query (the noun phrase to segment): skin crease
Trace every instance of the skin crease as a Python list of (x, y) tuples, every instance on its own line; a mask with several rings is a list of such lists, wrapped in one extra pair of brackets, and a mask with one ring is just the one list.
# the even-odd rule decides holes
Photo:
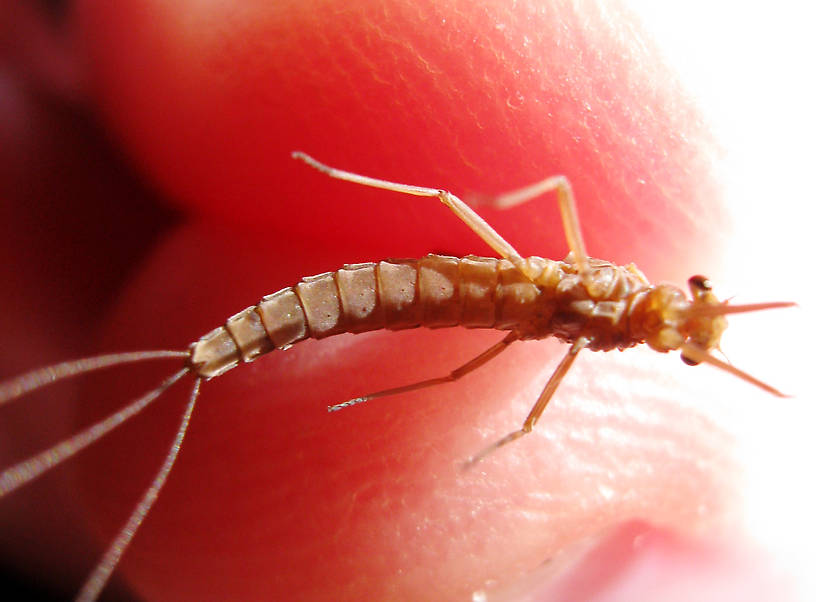
[[(444, 186), (461, 195), (501, 192), (557, 172), (572, 178), (589, 253), (623, 263), (633, 259), (653, 279), (678, 281), (709, 266), (725, 216), (717, 209), (715, 185), (704, 158), (712, 146), (699, 118), (623, 14), (557, 4), (544, 15), (498, 3), (479, 9), (454, 4), (294, 6), (272, 12), (261, 3), (236, 14), (211, 2), (206, 9), (176, 2), (170, 14), (148, 2), (130, 2), (109, 10), (103, 3), (84, 2), (78, 12), (96, 103), (127, 152), (169, 198), (180, 200), (194, 216), (172, 231), (128, 277), (115, 307), (60, 329), (65, 340), (83, 333), (85, 352), (182, 347), (262, 295), (347, 262), (440, 252), (488, 254), (488, 250), (439, 204), (334, 182), (289, 160), (288, 151), (301, 148), (332, 164), (409, 183)], [(690, 372), (677, 359), (641, 352), (582, 355), (533, 434), (463, 474), (460, 461), (520, 424), (565, 348), (553, 342), (517, 344), (491, 365), (461, 382), (328, 415), (325, 406), (365, 392), (433, 376), (457, 366), (500, 338), (500, 333), (454, 330), (351, 335), (302, 344), (239, 369), (205, 386), (179, 465), (121, 567), (137, 596), (146, 599), (269, 599), (296, 592), (301, 599), (419, 599), (460, 599), (491, 582), (511, 582), (571, 546), (634, 517), (690, 534), (729, 521), (733, 500), (729, 436), (703, 412), (706, 385), (729, 390), (743, 386), (724, 376)], [(181, 412), (187, 381), (157, 406), (72, 464), (97, 537), (108, 542), (160, 462)], [(567, 250), (551, 198), (507, 212), (481, 212), (520, 252), (560, 258)], [(173, 366), (137, 366), (87, 379), (76, 424), (89, 422), (148, 388)], [(27, 350), (35, 359), (54, 342), (39, 334)], [(72, 322), (71, 308), (58, 307), (55, 320)], [(93, 219), (102, 203), (78, 210)], [(25, 292), (37, 299), (36, 272)], [(78, 297), (93, 301), (98, 292), (79, 290)], [(104, 322), (99, 338), (84, 334)], [(43, 332), (34, 319), (25, 332)], [(99, 242), (101, 252), (121, 241)], [(118, 287), (115, 274), (102, 281)]]

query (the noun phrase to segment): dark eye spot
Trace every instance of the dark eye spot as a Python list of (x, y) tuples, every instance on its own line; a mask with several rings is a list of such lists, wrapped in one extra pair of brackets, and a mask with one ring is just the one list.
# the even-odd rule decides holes
[(690, 366), (695, 366), (701, 363), (688, 357), (682, 354), (681, 353), (681, 358), (683, 362)]
[(696, 275), (689, 278), (688, 283), (690, 287), (695, 290), (706, 291), (712, 290), (712, 286), (711, 282), (707, 277), (700, 275)]

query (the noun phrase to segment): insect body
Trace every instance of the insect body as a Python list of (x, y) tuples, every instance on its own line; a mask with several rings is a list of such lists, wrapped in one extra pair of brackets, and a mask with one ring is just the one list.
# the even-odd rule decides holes
[(590, 295), (573, 263), (533, 257), (525, 259), (526, 265), (538, 275), (533, 283), (508, 260), (471, 256), (461, 258), (431, 255), (420, 259), (395, 259), (372, 263), (348, 265), (337, 271), (307, 278), (293, 288), (282, 289), (234, 316), (191, 346), (190, 365), (193, 371), (206, 378), (217, 376), (245, 361), (252, 361), (269, 350), (285, 348), (309, 337), (318, 339), (345, 332), (357, 333), (385, 328), (394, 330), (421, 326), (435, 328), (458, 326), (509, 330), (514, 339), (538, 339), (554, 336), (571, 343), (584, 333), (595, 332), (587, 346), (594, 351), (630, 347), (643, 340), (642, 327), (623, 318), (639, 309), (646, 297), (635, 295), (650, 288), (648, 282), (633, 265), (623, 268), (601, 261), (589, 260), (589, 276), (594, 284)]
[(554, 336), (570, 345), (520, 429), (509, 434), (469, 459), (471, 465), (500, 447), (530, 432), (581, 350), (623, 349), (643, 343), (660, 352), (679, 350), (687, 364), (709, 363), (779, 396), (779, 391), (711, 355), (726, 325), (724, 314), (788, 306), (792, 303), (732, 305), (717, 300), (707, 279), (696, 275), (689, 280), (691, 299), (673, 285), (652, 285), (634, 265), (622, 266), (587, 257), (569, 182), (559, 175), (497, 199), (498, 206), (511, 206), (556, 189), (570, 254), (563, 262), (535, 257), (524, 258), (467, 205), (448, 191), (397, 184), (331, 168), (300, 152), (292, 156), (335, 178), (412, 195), (437, 197), (496, 251), (502, 259), (468, 256), (463, 258), (429, 255), (419, 260), (403, 259), (348, 265), (339, 270), (303, 279), (299, 284), (270, 295), (228, 319), (225, 324), (200, 338), (186, 351), (164, 351), (114, 355), (75, 361), (37, 370), (0, 385), (0, 405), (56, 380), (115, 364), (176, 357), (184, 362), (179, 371), (153, 390), (97, 424), (0, 474), (0, 496), (8, 494), (92, 443), (157, 399), (165, 390), (189, 374), (195, 378), (192, 392), (175, 438), (157, 475), (85, 584), (77, 599), (96, 599), (165, 483), (184, 437), (202, 383), (274, 349), (285, 349), (301, 340), (381, 329), (459, 326), (505, 330), (509, 333), (500, 341), (447, 375), (361, 396), (329, 407), (330, 412), (380, 397), (426, 388), (458, 379), (490, 361), (515, 341)]

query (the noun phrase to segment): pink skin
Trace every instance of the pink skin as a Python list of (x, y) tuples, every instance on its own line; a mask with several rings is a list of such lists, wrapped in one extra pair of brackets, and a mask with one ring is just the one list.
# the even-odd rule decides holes
[[(3, 300), (31, 364), (62, 357), (48, 324), (58, 322), (60, 340), (83, 341), (67, 353), (182, 347), (265, 294), (345, 263), (432, 252), (489, 254), (489, 250), (438, 203), (332, 181), (288, 158), (297, 148), (344, 168), (415, 184), (446, 187), (465, 197), (508, 190), (554, 173), (565, 173), (574, 184), (589, 254), (624, 263), (633, 260), (655, 279), (679, 281), (710, 266), (716, 232), (725, 221), (704, 156), (712, 143), (695, 113), (649, 47), (623, 43), (637, 34), (624, 13), (556, 7), (545, 14), (507, 5), (476, 9), (474, 3), (386, 3), (373, 10), (366, 1), (272, 11), (264, 2), (237, 15), (214, 3), (121, 2), (115, 7), (89, 0), (77, 5), (93, 98), (127, 153), (169, 198), (181, 202), (189, 216), (132, 271), (113, 308), (99, 300), (101, 287), (45, 284), (58, 257), (70, 256), (70, 271), (114, 288), (124, 267), (111, 260), (113, 249), (131, 247), (117, 235), (95, 243), (96, 253), (74, 261), (74, 242), (49, 247), (52, 235), (34, 228), (9, 251), (21, 295)], [(552, 341), (517, 344), (491, 364), (460, 382), (327, 415), (324, 407), (356, 395), (445, 373), (498, 340), (497, 332), (450, 330), (376, 333), (305, 342), (205, 384), (179, 464), (120, 568), (132, 589), (146, 599), (310, 599), (460, 599), (494, 584), (512, 584), (550, 559), (633, 518), (689, 535), (721, 526), (732, 519), (735, 492), (730, 437), (703, 411), (708, 396), (740, 386), (728, 377), (694, 372), (675, 356), (652, 359), (648, 352), (581, 356), (533, 435), (495, 454), (471, 472), (461, 472), (461, 461), (519, 425), (566, 347)], [(101, 543), (109, 541), (162, 460), (191, 383), (187, 380), (150, 411), (75, 461), (84, 512)], [(522, 253), (561, 258), (567, 249), (551, 197), (506, 212), (480, 211)], [(173, 364), (132, 367), (87, 379), (75, 425), (91, 423), (173, 371)], [(129, 186), (121, 176), (100, 192), (93, 162), (77, 165), (76, 214), (91, 219)], [(43, 513), (18, 507), (7, 521), (24, 533)], [(34, 499), (60, 487), (56, 477), (17, 495)], [(43, 299), (73, 296), (84, 312), (42, 303)], [(23, 308), (38, 300), (48, 314), (48, 323)], [(20, 161), (21, 180), (35, 182), (39, 171)], [(169, 223), (158, 211), (137, 233)], [(47, 561), (30, 555), (19, 561), (47, 571)], [(92, 553), (72, 569), (80, 576), (96, 559)], [(58, 551), (71, 562), (78, 552), (67, 545)], [(50, 188), (35, 197), (48, 209)], [(35, 114), (29, 98), (17, 110)], [(59, 584), (73, 589), (70, 576), (62, 575)]]

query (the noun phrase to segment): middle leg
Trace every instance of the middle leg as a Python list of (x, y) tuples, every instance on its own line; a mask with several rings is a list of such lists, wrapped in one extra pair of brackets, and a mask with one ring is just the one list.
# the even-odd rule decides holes
[(385, 390), (351, 399), (341, 403), (330, 406), (327, 411), (331, 412), (378, 398), (404, 393), (455, 381), (485, 364), (507, 348), (513, 342), (519, 340), (519, 335), (515, 332), (511, 332), (503, 339), (474, 358), (445, 376), (433, 378), (410, 384)]
[(557, 191), (557, 197), (566, 239), (579, 273), (583, 275), (588, 273), (589, 266), (588, 259), (583, 239), (574, 196), (569, 180), (564, 175), (557, 175), (545, 179), (524, 188), (506, 193), (495, 198), (492, 205), (498, 208), (509, 208), (526, 202), (553, 190)]

